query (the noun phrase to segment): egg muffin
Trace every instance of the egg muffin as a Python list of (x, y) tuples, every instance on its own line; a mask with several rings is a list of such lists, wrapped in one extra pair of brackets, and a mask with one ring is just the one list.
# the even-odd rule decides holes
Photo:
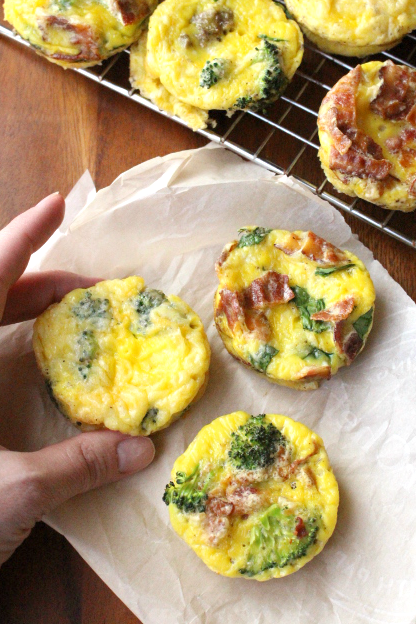
[(286, 7), (299, 24), (307, 37), (321, 49), (327, 52), (348, 56), (362, 57), (389, 49), (398, 44), (404, 36), (416, 27), (416, 0), (373, 0), (365, 2), (361, 0), (316, 0), (312, 3), (307, 0), (285, 0)]
[(239, 577), (264, 581), (285, 576), (297, 571), (321, 551), (332, 534), (336, 525), (339, 496), (338, 486), (330, 465), (321, 438), (302, 424), (282, 415), (262, 414), (254, 416), (240, 411), (218, 418), (202, 429), (184, 453), (175, 462), (172, 472), (172, 480), (166, 487), (163, 499), (168, 506), (172, 526), (212, 571), (230, 577)]
[(134, 276), (121, 280), (103, 281), (88, 289), (77, 289), (66, 295), (62, 301), (49, 307), (37, 320), (34, 327), (33, 345), (38, 365), (45, 378), (50, 393), (62, 413), (84, 430), (105, 428), (133, 435), (148, 435), (166, 427), (182, 415), (189, 405), (202, 396), (207, 383), (210, 358), (210, 349), (201, 320), (191, 308), (176, 295), (166, 296), (160, 291), (145, 287), (144, 279)]
[(275, 230), (252, 226), (240, 230), (241, 237), (226, 246), (216, 265), (219, 284), (214, 300), (214, 313), (216, 326), (226, 348), (236, 359), (273, 382), (300, 390), (316, 389), (322, 381), (331, 378), (342, 366), (351, 364), (363, 348), (372, 326), (375, 295), (373, 284), (364, 264), (350, 251), (342, 251), (312, 232)]
[(341, 79), (325, 97), (321, 105), (318, 118), (319, 135), (321, 146), (318, 153), (326, 176), (336, 189), (348, 195), (359, 197), (385, 208), (407, 212), (415, 209), (416, 205), (416, 70), (388, 62), (373, 61), (356, 67)]
[(232, 0), (166, 0), (158, 6), (149, 21), (146, 62), (148, 73), (160, 82), (171, 95), (185, 104), (206, 111), (213, 109), (227, 110), (260, 108), (279, 97), (300, 64), (303, 52), (303, 37), (295, 21), (287, 19), (282, 8), (270, 0), (258, 0), (254, 3)]
[(36, 51), (47, 59), (64, 67), (86, 67), (94, 65), (125, 48), (138, 39), (143, 21), (157, 6), (157, 0), (4, 0), (4, 16), (23, 39), (27, 40)]
[(162, 84), (157, 76), (153, 76), (149, 69), (147, 61), (147, 28), (141, 35), (137, 43), (133, 45), (130, 51), (130, 81), (133, 87), (139, 90), (141, 95), (155, 104), (160, 109), (183, 120), (194, 131), (206, 128), (209, 121), (209, 113), (199, 108), (192, 106), (181, 101), (167, 90)]

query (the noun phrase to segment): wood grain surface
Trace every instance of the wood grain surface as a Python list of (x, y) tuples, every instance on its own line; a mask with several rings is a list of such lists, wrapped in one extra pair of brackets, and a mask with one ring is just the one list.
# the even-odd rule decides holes
[[(32, 52), (0, 36), (0, 227), (48, 194), (58, 190), (65, 196), (88, 167), (98, 189), (108, 185), (124, 170), (153, 157), (204, 145), (207, 141), (189, 130), (117, 94), (108, 91), (70, 70), (66, 71), (45, 61)], [(40, 523), (30, 537), (0, 570), (0, 624), (136, 624), (140, 621), (130, 612), (86, 564), (64, 538)], [(353, 230), (398, 283), (416, 300), (415, 251), (347, 214), (346, 219)], [(254, 126), (246, 132), (256, 133)]]

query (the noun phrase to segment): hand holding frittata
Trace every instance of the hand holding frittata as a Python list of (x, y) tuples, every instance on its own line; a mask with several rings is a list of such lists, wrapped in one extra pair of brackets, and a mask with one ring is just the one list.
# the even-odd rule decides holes
[[(92, 433), (85, 433), (35, 452), (25, 453), (11, 452), (0, 446), (0, 565), (10, 557), (14, 551), (29, 534), (35, 523), (43, 516), (73, 496), (105, 484), (119, 480), (146, 467), (153, 460), (154, 450), (152, 442), (146, 438), (133, 438), (114, 432), (103, 431)], [(62, 272), (48, 272), (22, 275), (32, 253), (41, 247), (61, 223), (64, 215), (64, 202), (60, 194), (54, 194), (10, 223), (0, 234), (0, 323), (6, 325), (34, 318), (49, 305), (60, 299), (73, 288), (91, 286), (96, 280)]]

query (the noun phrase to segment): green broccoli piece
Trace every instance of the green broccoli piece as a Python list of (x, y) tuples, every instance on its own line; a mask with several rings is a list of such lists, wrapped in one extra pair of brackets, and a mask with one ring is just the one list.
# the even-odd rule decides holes
[(349, 268), (353, 267), (356, 265), (353, 263), (350, 263), (339, 266), (336, 266), (324, 268), (317, 268), (315, 271), (315, 275), (325, 277), (339, 271)]
[(141, 425), (142, 429), (147, 432), (147, 431), (151, 430), (156, 423), (157, 422), (157, 418), (159, 411), (157, 408), (150, 408), (146, 413), (142, 420)]
[(215, 59), (206, 61), (205, 65), (201, 71), (200, 76), (199, 84), (201, 87), (209, 89), (224, 77), (226, 68), (226, 60), (221, 58), (215, 58)]
[(270, 465), (274, 462), (278, 447), (286, 445), (286, 440), (280, 431), (271, 423), (266, 423), (264, 413), (256, 416), (251, 416), (244, 425), (240, 426), (237, 431), (231, 434), (231, 446), (228, 455), (232, 465), (239, 470), (253, 470), (266, 467)]
[(183, 472), (176, 472), (176, 485), (172, 481), (166, 486), (163, 499), (166, 505), (173, 504), (179, 509), (185, 513), (201, 513), (205, 511), (206, 503), (208, 496), (207, 491), (209, 487), (213, 473), (211, 471), (204, 480), (201, 480), (200, 467), (198, 463), (193, 472), (188, 476)]
[(259, 350), (254, 354), (249, 354), (249, 361), (252, 366), (257, 370), (261, 372), (266, 372), (269, 365), (274, 356), (279, 352), (276, 348), (268, 344), (265, 344), (260, 346)]
[(374, 308), (370, 308), (367, 312), (359, 317), (353, 324), (354, 328), (362, 340), (368, 332), (372, 322)]
[(242, 228), (238, 231), (241, 236), (237, 246), (239, 248), (250, 246), (261, 243), (264, 239), (272, 230), (261, 227), (255, 227), (254, 229)]
[(316, 535), (319, 529), (316, 518), (303, 519), (300, 515), (289, 514), (275, 503), (259, 518), (259, 522), (253, 526), (250, 532), (250, 541), (246, 566), (238, 571), (243, 575), (251, 577), (273, 568), (281, 568), (306, 555), (309, 548), (316, 540)]
[(85, 381), (87, 379), (89, 371), (91, 368), (93, 359), (95, 358), (98, 348), (98, 343), (92, 330), (83, 330), (77, 342), (78, 348), (78, 360), (80, 364), (78, 370)]
[(150, 314), (152, 310), (158, 307), (166, 301), (167, 299), (163, 292), (153, 289), (146, 289), (141, 292), (133, 299), (132, 304), (133, 307), (139, 315), (137, 326), (135, 329), (138, 333), (143, 333), (150, 324)]
[(93, 299), (91, 292), (87, 290), (83, 298), (72, 309), (73, 314), (81, 320), (95, 320), (110, 317), (110, 303), (108, 299), (100, 298)]
[(325, 309), (325, 304), (324, 299), (313, 299), (304, 288), (297, 286), (293, 286), (291, 287), (296, 296), (293, 300), (293, 303), (297, 306), (302, 320), (303, 328), (316, 333), (320, 333), (331, 328), (331, 324), (328, 322), (311, 320), (311, 315), (317, 312), (319, 312)]

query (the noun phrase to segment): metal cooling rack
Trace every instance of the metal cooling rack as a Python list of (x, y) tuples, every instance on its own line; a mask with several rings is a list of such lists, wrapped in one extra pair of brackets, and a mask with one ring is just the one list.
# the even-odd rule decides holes
[[(325, 94), (338, 79), (358, 63), (369, 59), (356, 59), (328, 55), (305, 41), (305, 54), (300, 68), (283, 96), (263, 114), (248, 111), (237, 113), (231, 118), (221, 111), (213, 111), (212, 115), (216, 122), (215, 128), (197, 131), (206, 138), (222, 145), (243, 157), (275, 173), (284, 173), (292, 176), (318, 196), (328, 200), (331, 204), (416, 249), (416, 226), (415, 213), (405, 214), (398, 211), (387, 211), (360, 199), (353, 199), (337, 192), (326, 179), (320, 167), (317, 152), (319, 146), (316, 121), (320, 104)], [(171, 117), (130, 87), (129, 78), (129, 50), (112, 57), (99, 66), (86, 69), (75, 69), (78, 73), (165, 116)], [(371, 61), (387, 59), (416, 68), (416, 31), (404, 37), (404, 41), (391, 52), (387, 51), (371, 57)], [(13, 32), (0, 24), (0, 34), (30, 48), (28, 43)], [(181, 119), (174, 117), (175, 122), (187, 126)], [(280, 155), (276, 161), (276, 152)]]

